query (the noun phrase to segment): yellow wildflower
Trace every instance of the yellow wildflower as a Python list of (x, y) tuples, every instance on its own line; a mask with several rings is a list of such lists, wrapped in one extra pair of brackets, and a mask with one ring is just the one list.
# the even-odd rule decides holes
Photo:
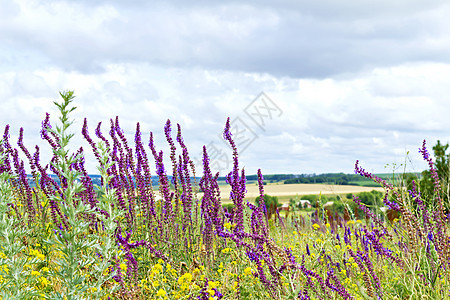
[(126, 271), (127, 269), (127, 265), (123, 263), (120, 264), (120, 268), (122, 271)]
[(185, 273), (185, 274), (179, 277), (178, 280), (178, 284), (181, 285), (184, 283), (190, 283), (192, 279), (192, 274), (190, 273)]
[(46, 277), (40, 277), (39, 279), (41, 286), (45, 288), (50, 282), (48, 281)]
[(157, 296), (163, 297), (166, 296), (166, 291), (162, 289), (159, 289), (157, 293)]

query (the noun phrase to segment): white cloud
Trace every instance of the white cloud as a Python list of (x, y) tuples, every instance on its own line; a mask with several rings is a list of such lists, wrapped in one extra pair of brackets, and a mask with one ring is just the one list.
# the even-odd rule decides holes
[[(212, 141), (225, 147), (219, 139), (226, 117), (247, 119), (244, 110), (254, 99), (256, 86), (265, 91), (282, 110), (281, 116), (267, 121), (263, 131), (250, 120), (245, 119), (259, 138), (243, 152), (247, 168), (255, 170), (263, 163), (283, 156), (287, 163), (276, 162), (273, 166), (264, 166), (272, 172), (293, 172), (344, 171), (351, 172), (355, 159), (366, 159), (380, 169), (387, 162), (402, 159), (407, 149), (414, 150), (419, 147), (423, 138), (431, 138), (432, 143), (438, 138), (444, 139), (449, 137), (445, 132), (446, 116), (449, 111), (443, 102), (436, 100), (433, 96), (436, 90), (445, 90), (445, 82), (428, 75), (428, 87), (423, 89), (420, 97), (407, 97), (401, 92), (408, 81), (418, 82), (417, 76), (423, 76), (425, 70), (430, 68), (428, 64), (417, 65), (406, 73), (403, 66), (390, 68), (389, 76), (405, 83), (396, 92), (394, 84), (389, 93), (379, 93), (373, 86), (380, 82), (380, 70), (366, 73), (354, 79), (299, 80), (245, 73), (205, 72), (195, 69), (170, 69), (132, 64), (109, 65), (103, 74), (83, 74), (51, 69), (37, 71), (33, 74), (14, 74), (22, 78), (40, 78), (36, 81), (23, 79), (22, 93), (3, 102), (7, 112), (2, 115), (3, 123), (25, 124), (27, 145), (39, 144), (39, 127), (46, 111), (50, 110), (54, 121), (56, 117), (51, 101), (57, 98), (56, 91), (71, 85), (77, 95), (75, 103), (78, 108), (76, 115), (79, 136), (83, 117), (88, 117), (90, 132), (102, 120), (104, 133), (108, 130), (109, 119), (118, 115), (122, 126), (132, 142), (136, 123), (140, 121), (144, 135), (144, 140), (148, 140), (148, 132), (153, 131), (161, 148), (166, 148), (162, 131), (165, 122), (168, 118), (181, 124), (188, 144), (198, 149)], [(41, 80), (47, 83), (44, 91), (33, 94), (33, 87)], [(13, 95), (16, 85), (10, 85), (8, 90), (3, 90), (4, 95)], [(2, 82), (15, 82), (13, 76), (4, 75)], [(78, 135), (76, 145), (84, 144)], [(302, 165), (301, 170), (292, 160)], [(439, 70), (447, 70), (443, 64)], [(191, 85), (198, 82), (198, 88)], [(412, 70), (418, 75), (414, 77)]]

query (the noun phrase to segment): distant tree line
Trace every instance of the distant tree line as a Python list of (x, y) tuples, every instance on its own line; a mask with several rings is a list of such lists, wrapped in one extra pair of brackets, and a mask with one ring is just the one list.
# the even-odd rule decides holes
[(286, 184), (310, 183), (327, 183), (339, 185), (347, 185), (351, 182), (358, 181), (362, 181), (367, 180), (359, 175), (354, 174), (334, 173), (325, 173), (327, 174), (314, 175), (316, 174), (310, 175), (301, 175), (296, 178), (287, 179), (283, 182)]
[[(319, 183), (317, 184), (326, 183), (340, 185), (345, 185), (354, 184), (354, 182), (360, 182), (367, 181), (361, 185), (374, 186), (379, 186), (375, 183), (368, 183), (366, 178), (360, 176), (355, 174), (331, 173), (318, 174), (312, 173), (314, 174), (272, 174), (264, 175), (264, 184), (267, 184), (269, 182), (282, 182), (285, 184), (310, 183)], [(257, 175), (246, 175), (247, 181), (258, 181)], [(227, 179), (224, 177), (219, 177), (218, 180), (220, 181), (224, 181)], [(384, 174), (385, 178), (382, 179), (388, 179), (389, 175)]]
[[(267, 175), (263, 175), (264, 179), (264, 181), (283, 181), (283, 180), (296, 178), (303, 175), (293, 174), (269, 174)], [(246, 175), (246, 180), (249, 181), (254, 181), (258, 180), (258, 179), (257, 175)], [(225, 181), (226, 179), (226, 177), (219, 177), (218, 180), (221, 181)]]

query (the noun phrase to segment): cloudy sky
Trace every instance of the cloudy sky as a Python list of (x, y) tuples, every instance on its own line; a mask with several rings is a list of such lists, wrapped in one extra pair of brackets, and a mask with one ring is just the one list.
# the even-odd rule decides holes
[(25, 144), (32, 150), (36, 144), (45, 147), (39, 135), (40, 125), (47, 111), (55, 124), (58, 116), (52, 101), (59, 99), (59, 91), (74, 90), (77, 109), (73, 115), (74, 147), (82, 146), (86, 149), (89, 173), (97, 173), (88, 145), (81, 137), (82, 120), (86, 116), (92, 136), (98, 122), (103, 121), (103, 131), (108, 132), (109, 119), (119, 116), (122, 128), (133, 144), (136, 121), (140, 123), (146, 142), (150, 131), (155, 134), (157, 148), (167, 150), (163, 128), (167, 119), (182, 126), (184, 137), (193, 158), (198, 160), (203, 145), (208, 145), (216, 169), (230, 170), (228, 163), (230, 151), (220, 137), (227, 117), (231, 119), (240, 152), (241, 163), (251, 175), (260, 167), (264, 173), (297, 173), (352, 172), (357, 158), (365, 169), (375, 172), (389, 172), (406, 162), (408, 170), (421, 171), (426, 167), (417, 151), (425, 138), (430, 148), (439, 140), (450, 141), (450, 106), (448, 100), (450, 93), (450, 2), (443, 0), (389, 0), (241, 1), (137, 1), (104, 0), (64, 1), (42, 0), (0, 0), (0, 127), (11, 124), (11, 140), (16, 141), (20, 126), (25, 129)]

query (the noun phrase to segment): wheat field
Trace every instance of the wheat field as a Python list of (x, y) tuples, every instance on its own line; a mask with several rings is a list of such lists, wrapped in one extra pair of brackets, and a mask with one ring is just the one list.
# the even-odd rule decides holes
[[(317, 194), (329, 195), (353, 193), (355, 194), (360, 192), (376, 190), (379, 191), (384, 191), (384, 189), (380, 187), (368, 187), (349, 185), (340, 185), (318, 184), (270, 184), (264, 186), (264, 192), (269, 195), (274, 196), (289, 196)], [(260, 195), (257, 184), (247, 185), (246, 199), (253, 199)], [(220, 186), (222, 201), (227, 202), (231, 189), (229, 185)]]

